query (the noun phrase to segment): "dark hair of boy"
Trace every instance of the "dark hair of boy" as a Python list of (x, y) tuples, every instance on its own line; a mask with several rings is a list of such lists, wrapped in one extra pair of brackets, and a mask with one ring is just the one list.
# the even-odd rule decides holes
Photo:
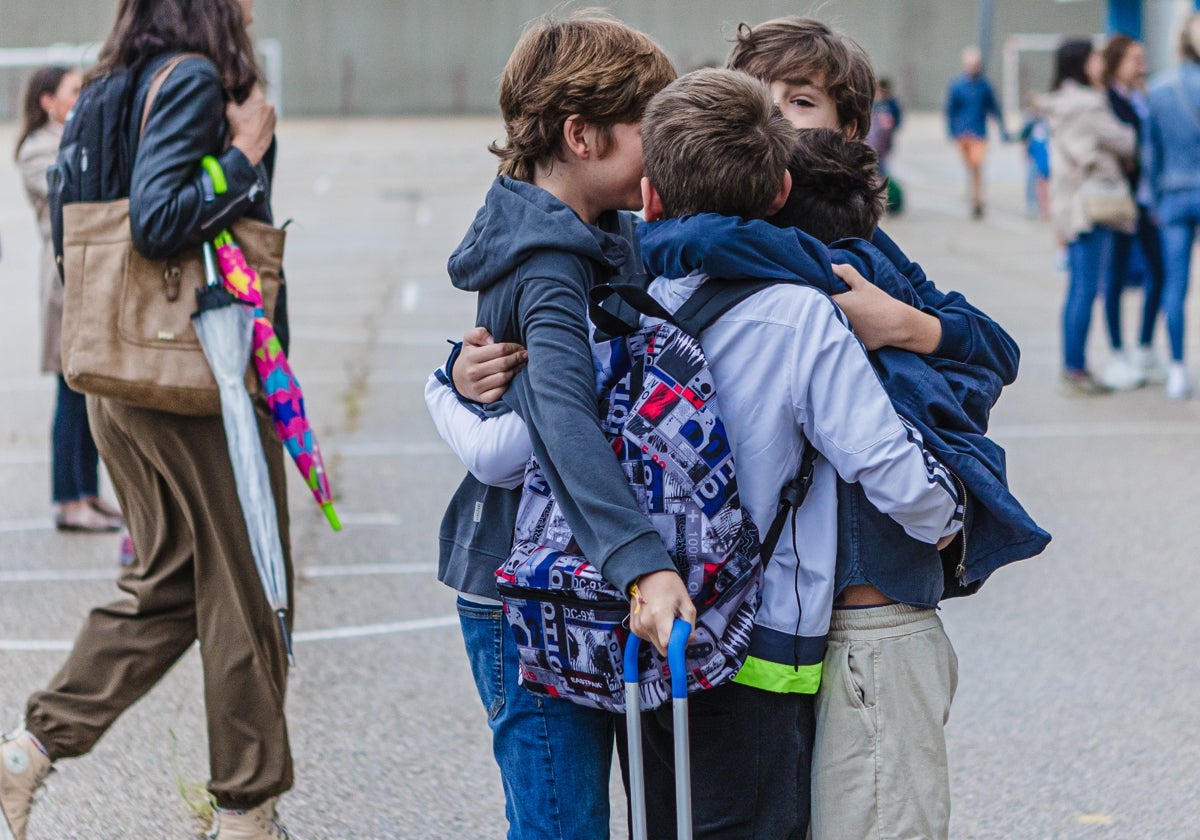
[[(500, 159), (499, 174), (532, 183), (537, 166), (560, 158), (564, 123), (575, 113), (601, 130), (601, 141), (608, 143), (612, 124), (639, 121), (651, 97), (677, 76), (673, 66), (654, 40), (595, 10), (583, 10), (563, 20), (546, 15), (531, 23), (520, 38), (501, 76), (499, 102), (506, 132), (505, 143), (492, 143), (488, 149)], [(597, 150), (602, 158), (607, 147)]]
[(843, 238), (871, 239), (882, 215), (886, 202), (886, 183), (879, 175), (877, 155), (866, 143), (848, 138), (835, 129), (818, 128), (800, 130), (788, 167), (792, 177), (792, 189), (783, 208), (767, 220), (779, 227), (795, 227), (827, 244)]
[(740, 24), (725, 66), (730, 69), (743, 71), (767, 83), (778, 81), (815, 84), (827, 92), (836, 105), (839, 122), (843, 130), (853, 129), (853, 137), (865, 138), (870, 128), (872, 106), (875, 94), (875, 78), (870, 60), (860, 45), (818, 20), (799, 16), (786, 16), (752, 27), (745, 23)]
[(1087, 62), (1094, 49), (1091, 40), (1080, 38), (1070, 38), (1063, 41), (1055, 52), (1055, 71), (1052, 89), (1058, 90), (1066, 80), (1072, 80), (1085, 87), (1090, 85), (1086, 70)]
[(708, 212), (745, 218), (763, 218), (779, 194), (796, 132), (775, 106), (765, 85), (747, 74), (723, 69), (704, 69), (682, 76), (652, 99), (641, 125), (645, 174), (661, 198), (665, 218)]

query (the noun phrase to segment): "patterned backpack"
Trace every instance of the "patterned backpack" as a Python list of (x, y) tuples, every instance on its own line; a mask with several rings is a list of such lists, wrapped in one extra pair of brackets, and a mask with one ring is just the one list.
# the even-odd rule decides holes
[[(736, 302), (758, 289), (746, 284), (721, 308), (698, 321), (672, 317), (640, 287), (629, 285), (598, 286), (593, 292), (592, 321), (613, 339), (594, 344), (602, 428), (610, 440), (638, 502), (661, 535), (698, 611), (693, 640), (687, 651), (688, 692), (711, 688), (734, 677), (744, 662), (759, 601), (764, 556), (769, 558), (789, 509), (799, 504), (811, 478), (812, 456), (806, 457), (799, 476), (788, 487), (802, 483), (801, 493), (785, 493), (764, 549), (755, 526), (740, 504), (732, 454), (709, 367), (695, 335)], [(510, 557), (495, 573), (506, 617), (519, 645), (521, 683), (532, 691), (619, 713), (625, 710), (622, 651), (628, 632), (629, 603), (625, 595), (604, 579), (583, 555), (534, 457), (527, 468)], [(649, 645), (643, 645), (639, 662), (642, 709), (653, 709), (670, 699), (670, 681), (666, 660)], [(637, 323), (638, 312), (657, 319), (644, 328)], [(624, 306), (624, 320), (612, 312)]]

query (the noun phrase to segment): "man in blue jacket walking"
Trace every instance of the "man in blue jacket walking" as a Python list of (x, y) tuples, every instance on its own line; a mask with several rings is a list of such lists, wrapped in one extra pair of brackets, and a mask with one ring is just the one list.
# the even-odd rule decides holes
[(982, 171), (987, 149), (987, 119), (989, 115), (995, 117), (1002, 138), (1007, 142), (1008, 134), (1004, 126), (1002, 114), (991, 86), (984, 75), (982, 55), (978, 47), (971, 46), (964, 49), (962, 56), (963, 72), (952, 80), (947, 91), (946, 114), (949, 134), (956, 144), (968, 171), (971, 209), (974, 219), (982, 218), (984, 206)]

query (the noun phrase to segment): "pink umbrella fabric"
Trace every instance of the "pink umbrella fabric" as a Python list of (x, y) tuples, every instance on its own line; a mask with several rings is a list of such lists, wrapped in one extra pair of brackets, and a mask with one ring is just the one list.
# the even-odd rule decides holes
[(341, 524), (335, 508), (319, 445), (305, 411), (303, 393), (272, 325), (265, 315), (260, 277), (247, 263), (243, 253), (228, 231), (221, 233), (215, 240), (217, 258), (226, 288), (232, 295), (254, 307), (254, 324), (252, 344), (252, 358), (273, 415), (276, 432), (294, 461), (334, 531), (341, 531)]

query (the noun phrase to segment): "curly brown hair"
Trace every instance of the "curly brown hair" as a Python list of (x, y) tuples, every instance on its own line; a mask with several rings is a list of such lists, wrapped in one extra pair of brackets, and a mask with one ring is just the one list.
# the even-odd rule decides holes
[(613, 124), (640, 121), (651, 98), (677, 76), (665, 52), (648, 36), (596, 10), (585, 9), (563, 20), (547, 15), (531, 23), (517, 43), (500, 79), (499, 102), (506, 130), (504, 143), (492, 143), (488, 149), (500, 159), (499, 174), (532, 183), (538, 166), (561, 158), (564, 124), (571, 115), (578, 115), (601, 130), (601, 155), (605, 155)]

